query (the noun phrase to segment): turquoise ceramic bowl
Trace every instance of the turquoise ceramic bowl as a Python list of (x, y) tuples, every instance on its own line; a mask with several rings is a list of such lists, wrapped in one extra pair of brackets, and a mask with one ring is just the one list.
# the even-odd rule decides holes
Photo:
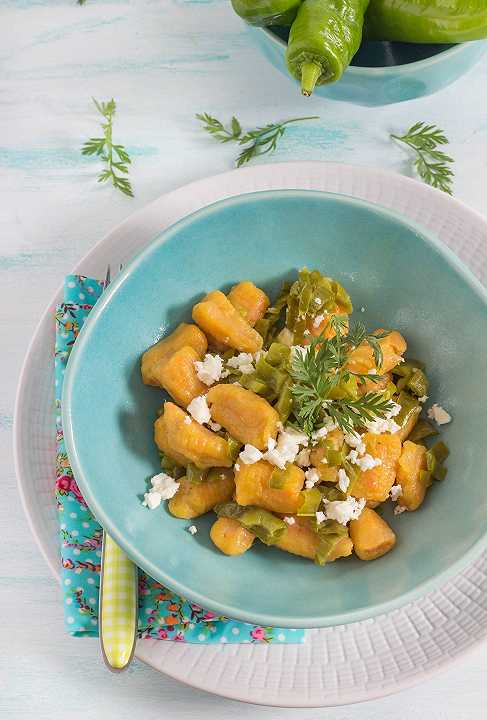
[[(78, 340), (68, 365), (63, 400), (63, 420), (70, 459), (80, 488), (98, 520), (138, 565), (167, 586), (217, 613), (267, 626), (314, 627), (354, 621), (396, 607), (420, 594), (456, 570), (486, 544), (487, 516), (486, 460), (487, 388), (482, 381), (487, 353), (487, 311), (485, 290), (450, 252), (420, 230), (390, 212), (350, 198), (311, 191), (278, 191), (245, 195), (209, 206), (181, 221), (158, 237), (122, 272), (98, 304)], [(174, 518), (162, 507), (152, 512), (140, 505), (147, 479), (159, 471), (158, 453), (153, 442), (153, 423), (163, 393), (142, 384), (139, 371), (140, 354), (160, 336), (191, 317), (191, 305), (212, 288), (228, 288), (238, 280), (250, 278), (274, 297), (283, 279), (292, 277), (305, 263), (339, 279), (351, 293), (356, 308), (367, 308), (357, 315), (371, 327), (397, 327), (409, 340), (411, 356), (424, 359), (432, 379), (431, 399), (444, 405), (455, 418), (443, 434), (451, 449), (448, 479), (432, 488), (421, 510), (390, 519), (399, 539), (395, 550), (377, 562), (367, 563), (351, 558), (323, 567), (260, 544), (240, 558), (228, 558), (215, 549), (208, 537), (213, 515), (196, 519), (197, 535), (187, 533), (188, 522)]]
[[(400, 102), (431, 94), (455, 81), (471, 68), (487, 50), (487, 40), (448, 46), (381, 42), (365, 42), (338, 83), (317, 87), (313, 94), (333, 99), (350, 102), (367, 106), (377, 106)], [(291, 79), (286, 67), (285, 54), (287, 43), (287, 29), (264, 29), (248, 26), (258, 47), (271, 64)]]

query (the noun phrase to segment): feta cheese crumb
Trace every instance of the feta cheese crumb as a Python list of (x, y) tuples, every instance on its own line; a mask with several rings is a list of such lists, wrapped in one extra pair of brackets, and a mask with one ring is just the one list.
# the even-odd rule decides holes
[(237, 463), (235, 463), (234, 468), (235, 471), (238, 472), (240, 471), (240, 465)]
[(305, 486), (308, 490), (313, 487), (320, 481), (320, 476), (318, 470), (315, 468), (309, 468), (305, 473)]
[(152, 510), (156, 508), (160, 505), (162, 500), (169, 500), (174, 496), (179, 488), (180, 483), (175, 481), (173, 478), (165, 473), (160, 473), (151, 478), (151, 483), (152, 487), (149, 492), (144, 494), (144, 499), (142, 504)]
[(198, 531), (196, 526), (194, 525), (192, 525), (187, 528), (188, 531), (191, 535), (195, 535)]
[(304, 468), (309, 467), (310, 463), (310, 450), (305, 448), (301, 450), (298, 454), (295, 459), (295, 463), (300, 467)]
[(323, 314), (319, 314), (317, 315), (316, 315), (314, 320), (313, 323), (313, 328), (317, 329), (318, 328), (319, 328), (325, 318), (325, 315)]
[(390, 497), (393, 502), (396, 502), (402, 494), (402, 487), (400, 484), (396, 484), (394, 485), (393, 485), (390, 491)]
[(394, 509), (394, 515), (398, 515), (401, 514), (407, 510), (406, 506), (396, 505)]
[(239, 457), (244, 464), (253, 464), (257, 462), (263, 458), (263, 453), (254, 446), (250, 444), (245, 444), (244, 450), (240, 452)]
[(315, 297), (314, 300), (314, 302), (318, 307), (322, 305), (322, 301), (319, 297)]
[(428, 400), (429, 396), (428, 395), (424, 395), (418, 398), (418, 400), (419, 402), (423, 404)]
[(360, 309), (361, 313), (364, 313), (366, 309), (366, 308), (362, 306)]
[(439, 425), (448, 424), (452, 419), (451, 415), (446, 411), (443, 407), (436, 403), (434, 403), (432, 407), (428, 409), (427, 414), (428, 418), (432, 419)]
[(187, 410), (193, 418), (196, 421), (200, 424), (208, 423), (211, 419), (210, 411), (206, 400), (206, 396), (203, 395), (195, 397), (187, 407)]
[(268, 446), (269, 448), (263, 457), (270, 463), (284, 470), (286, 463), (293, 463), (300, 449), (300, 445), (306, 447), (308, 444), (308, 438), (305, 434), (288, 427), (280, 432), (277, 439), (277, 443), (272, 447), (272, 443)]
[(338, 472), (338, 484), (339, 488), (342, 492), (346, 493), (350, 483), (350, 480), (346, 473), (344, 469), (340, 468)]
[(320, 524), (325, 521), (327, 516), (326, 516), (324, 512), (320, 511), (317, 511), (315, 514), (316, 520), (318, 524)]
[(190, 425), (192, 421), (190, 416), (188, 415), (186, 415), (184, 419), (184, 423), (188, 425)]
[(161, 504), (162, 496), (156, 491), (153, 490), (144, 494), (144, 499), (142, 504), (152, 510), (157, 508)]
[(390, 433), (394, 433), (400, 430), (400, 426), (392, 419), (397, 416), (401, 411), (401, 406), (397, 403), (391, 401), (391, 409), (385, 414), (384, 418), (376, 418), (375, 420), (366, 422), (365, 424), (368, 431), (374, 434)]
[(377, 372), (376, 368), (373, 368), (369, 369), (367, 374), (370, 375), (378, 375), (378, 370)]
[(216, 432), (220, 431), (222, 428), (222, 426), (218, 423), (214, 422), (210, 420), (208, 423), (209, 428)]
[(365, 454), (362, 458), (358, 458), (354, 463), (364, 472), (368, 470), (373, 469), (374, 467), (382, 465), (382, 460), (379, 458), (375, 458), (369, 454)]
[(286, 516), (283, 518), (284, 522), (290, 526), (295, 524), (295, 518), (291, 516)]
[(361, 435), (355, 431), (351, 433), (346, 433), (344, 436), (345, 441), (350, 447), (355, 449), (358, 455), (362, 455), (366, 452), (366, 447), (364, 443)]
[(194, 363), (199, 380), (208, 386), (210, 386), (218, 381), (222, 375), (223, 367), (223, 362), (221, 357), (217, 355), (206, 354), (203, 361), (195, 361)]
[(227, 365), (232, 368), (239, 370), (243, 374), (249, 374), (253, 372), (255, 368), (253, 364), (254, 358), (251, 353), (245, 353), (243, 352), (231, 358), (227, 361)]
[(329, 519), (333, 519), (343, 525), (347, 525), (350, 521), (359, 517), (366, 504), (365, 498), (356, 499), (352, 496), (348, 496), (346, 500), (342, 501), (332, 501), (324, 500), (326, 516)]

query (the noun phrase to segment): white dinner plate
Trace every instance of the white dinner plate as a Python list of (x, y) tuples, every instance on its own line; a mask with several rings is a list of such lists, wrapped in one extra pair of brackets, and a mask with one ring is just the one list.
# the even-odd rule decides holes
[[(188, 684), (222, 696), (248, 702), (289, 707), (306, 707), (339, 705), (372, 699), (407, 688), (430, 676), (481, 641), (487, 635), (487, 551), (476, 562), (438, 590), (391, 613), (348, 625), (308, 631), (306, 642), (300, 645), (194, 645), (155, 640), (139, 640), (135, 656), (160, 671)], [(346, 194), (388, 207), (425, 226), (451, 248), (471, 269), (480, 280), (487, 286), (487, 220), (461, 203), (418, 182), (385, 171), (332, 163), (305, 162), (268, 164), (240, 169), (195, 182), (164, 196), (140, 210), (102, 239), (75, 268), (74, 273), (103, 278), (108, 264), (113, 268), (126, 263), (161, 231), (188, 214), (221, 199), (245, 193), (274, 189), (310, 189)], [(14, 429), (16, 469), (21, 496), (33, 533), (55, 577), (59, 579), (58, 521), (54, 498), (55, 458), (55, 438), (53, 416), (53, 383), (54, 307), (62, 298), (62, 286), (46, 310), (33, 337), (23, 368), (17, 399)]]

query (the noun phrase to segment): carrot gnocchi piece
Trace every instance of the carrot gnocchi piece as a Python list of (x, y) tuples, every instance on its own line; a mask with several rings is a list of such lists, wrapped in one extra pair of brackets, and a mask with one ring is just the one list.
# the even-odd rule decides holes
[(165, 402), (164, 407), (164, 412), (156, 421), (154, 427), (154, 434), (155, 442), (158, 448), (177, 463), (185, 467), (191, 463), (202, 469), (214, 467), (231, 467), (233, 463), (232, 453), (229, 443), (223, 438), (192, 419), (180, 408), (171, 402)]
[(381, 434), (365, 433), (362, 438), (366, 448), (366, 453), (381, 461), (381, 464), (365, 471), (361, 471), (351, 481), (348, 492), (356, 498), (365, 498), (369, 504), (375, 504), (385, 501), (388, 497), (391, 488), (395, 481), (398, 461), (401, 454), (401, 441), (395, 434)]
[(270, 300), (264, 291), (257, 287), (251, 281), (243, 281), (233, 287), (227, 296), (229, 301), (248, 323), (252, 328), (263, 317), (270, 304)]
[(270, 511), (286, 514), (297, 512), (301, 501), (300, 494), (304, 484), (304, 471), (295, 465), (287, 465), (285, 469), (281, 471), (266, 461), (262, 460), (248, 466), (242, 462), (238, 463), (238, 468), (235, 474), (236, 494), (236, 501), (241, 506), (256, 505)]
[(204, 299), (193, 307), (192, 315), (195, 322), (218, 343), (224, 346), (233, 348), (242, 352), (254, 353), (261, 349), (263, 344), (262, 336), (254, 330), (222, 292), (218, 291), (212, 291)]

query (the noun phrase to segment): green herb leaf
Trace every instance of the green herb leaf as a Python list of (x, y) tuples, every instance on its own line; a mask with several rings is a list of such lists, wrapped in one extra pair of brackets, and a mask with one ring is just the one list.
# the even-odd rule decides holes
[[(309, 436), (317, 429), (325, 424), (326, 420), (332, 420), (345, 432), (350, 432), (359, 427), (365, 427), (365, 423), (384, 416), (392, 407), (390, 401), (381, 393), (367, 393), (363, 396), (349, 397), (345, 392), (341, 398), (339, 391), (354, 373), (347, 369), (346, 362), (349, 355), (364, 340), (370, 341), (371, 336), (377, 341), (383, 335), (370, 335), (361, 322), (351, 328), (348, 335), (344, 335), (345, 317), (333, 316), (329, 322), (335, 333), (334, 338), (326, 339), (324, 334), (312, 339), (308, 350), (295, 350), (290, 372), (293, 381), (292, 392), (294, 400), (294, 414), (299, 428)], [(368, 374), (359, 377), (375, 378), (379, 377)]]
[(258, 127), (243, 134), (241, 125), (236, 116), (232, 117), (230, 128), (226, 128), (222, 122), (207, 113), (196, 114), (196, 118), (203, 123), (203, 129), (220, 142), (225, 143), (231, 141), (247, 146), (241, 151), (236, 160), (236, 164), (238, 168), (255, 157), (276, 151), (278, 140), (284, 135), (286, 125), (297, 122), (318, 119), (318, 116), (295, 118), (278, 123), (271, 123), (262, 127)]
[(105, 169), (101, 171), (97, 179), (101, 183), (111, 180), (113, 186), (129, 197), (133, 197), (133, 191), (130, 181), (122, 175), (128, 175), (129, 171), (128, 166), (132, 162), (124, 146), (112, 143), (113, 120), (116, 110), (116, 104), (113, 98), (105, 102), (92, 99), (98, 111), (102, 115), (106, 122), (102, 122), (103, 137), (94, 137), (85, 142), (81, 150), (83, 156), (98, 156), (106, 165)]
[(416, 155), (414, 166), (420, 178), (428, 184), (451, 195), (454, 173), (450, 164), (454, 164), (454, 159), (437, 148), (442, 145), (447, 145), (449, 142), (441, 129), (434, 125), (429, 125), (423, 122), (419, 122), (414, 125), (402, 137), (391, 133), (391, 138), (403, 143), (412, 149)]

